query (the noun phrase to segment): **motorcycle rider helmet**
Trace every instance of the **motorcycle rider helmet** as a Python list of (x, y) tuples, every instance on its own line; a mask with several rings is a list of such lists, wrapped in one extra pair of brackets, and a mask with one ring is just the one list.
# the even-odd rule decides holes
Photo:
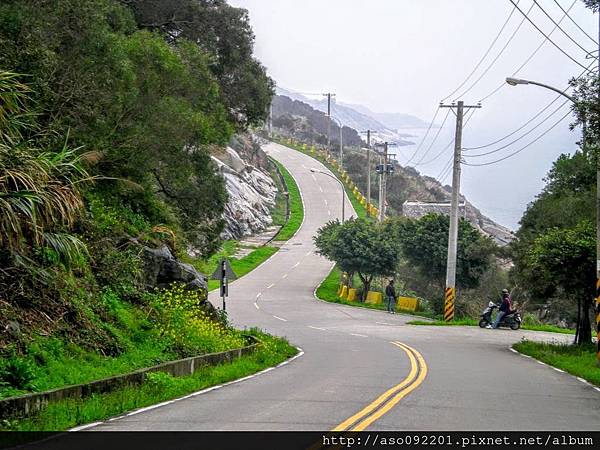
[(503, 289), (502, 292), (502, 294), (509, 294), (509, 291), (507, 289)]

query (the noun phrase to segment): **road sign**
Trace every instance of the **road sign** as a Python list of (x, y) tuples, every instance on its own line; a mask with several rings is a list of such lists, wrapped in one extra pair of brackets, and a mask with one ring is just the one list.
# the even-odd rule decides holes
[(226, 309), (226, 297), (228, 297), (228, 284), (229, 280), (233, 280), (237, 279), (237, 276), (231, 267), (230, 262), (226, 259), (222, 259), (219, 264), (217, 268), (211, 276), (211, 279), (220, 281), (220, 296), (222, 297), (223, 307), (223, 311), (227, 310)]
[[(383, 173), (384, 169), (384, 165), (383, 164), (380, 164), (376, 165), (376, 172), (380, 174)], [(395, 169), (393, 164), (387, 164), (387, 173), (393, 173)]]

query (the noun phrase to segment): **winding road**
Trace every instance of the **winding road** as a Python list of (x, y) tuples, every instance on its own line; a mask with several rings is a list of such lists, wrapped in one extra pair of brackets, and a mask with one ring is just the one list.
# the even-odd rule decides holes
[[(406, 325), (410, 317), (325, 303), (315, 299), (314, 290), (332, 268), (331, 263), (316, 254), (312, 238), (318, 228), (341, 213), (339, 185), (329, 177), (309, 172), (312, 166), (327, 172), (321, 164), (308, 156), (277, 144), (267, 144), (265, 151), (286, 166), (299, 185), (305, 206), (305, 220), (299, 232), (268, 261), (229, 287), (228, 313), (235, 325), (241, 327), (257, 326), (277, 335), (284, 336), (304, 351), (302, 355), (285, 365), (234, 384), (98, 425), (92, 430), (334, 430), (600, 430), (600, 390), (566, 374), (510, 351), (508, 346), (522, 338), (552, 340), (571, 338), (538, 332), (481, 329), (469, 327), (418, 327)], [(220, 300), (215, 296), (210, 299), (219, 306)], [(353, 211), (347, 199), (346, 211)]]

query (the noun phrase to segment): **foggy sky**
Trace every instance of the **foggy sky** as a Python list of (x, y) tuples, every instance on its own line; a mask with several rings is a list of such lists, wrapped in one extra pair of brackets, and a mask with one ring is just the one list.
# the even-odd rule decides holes
[[(429, 122), (441, 100), (453, 91), (473, 69), (496, 35), (512, 9), (512, 4), (506, 0), (229, 0), (232, 5), (248, 9), (256, 38), (255, 54), (280, 86), (300, 92), (335, 92), (339, 101), (362, 104), (377, 112), (399, 112), (413, 114)], [(567, 119), (535, 144), (509, 160), (486, 167), (463, 167), (462, 192), (485, 213), (506, 226), (515, 228), (526, 206), (543, 187), (542, 179), (558, 155), (574, 151), (580, 133), (569, 131)], [(483, 108), (477, 111), (464, 133), (464, 147), (487, 144), (515, 130), (550, 102), (557, 94), (534, 86), (507, 86), (483, 103)], [(473, 89), (462, 98), (466, 103), (475, 103), (509, 77), (542, 41), (543, 37), (526, 20), (513, 40), (492, 68)], [(583, 70), (547, 42), (538, 55), (517, 75), (561, 88), (566, 87), (570, 78), (579, 75)], [(480, 68), (462, 90), (471, 85), (495, 57), (522, 20), (520, 13), (515, 11), (504, 32)], [(570, 14), (587, 33), (598, 40), (598, 18), (578, 0)], [(519, 149), (551, 126), (563, 114), (558, 114), (520, 141), (495, 155), (470, 160), (474, 162), (485, 162)], [(557, 29), (550, 38), (585, 66), (591, 63), (580, 49)], [(597, 46), (566, 18), (560, 26), (587, 50), (598, 51)], [(454, 125), (452, 115), (427, 158), (438, 153), (452, 137)], [(428, 166), (416, 167), (423, 173), (436, 177), (451, 156), (449, 151)], [(554, 27), (538, 8), (534, 7), (529, 17), (547, 33)], [(553, 0), (537, 0), (557, 21), (563, 14)], [(519, 8), (528, 11), (533, 0), (520, 0)], [(558, 0), (565, 10), (573, 0)], [(415, 147), (405, 147), (401, 150), (411, 155)], [(440, 124), (446, 111), (441, 111), (436, 122)], [(559, 106), (558, 101), (547, 113)], [(429, 147), (427, 141), (421, 152)]]

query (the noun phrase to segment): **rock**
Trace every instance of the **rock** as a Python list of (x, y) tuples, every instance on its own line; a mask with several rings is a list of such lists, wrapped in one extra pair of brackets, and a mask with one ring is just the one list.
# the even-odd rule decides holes
[(206, 276), (199, 272), (192, 266), (188, 264), (182, 263), (175, 258), (167, 246), (163, 245), (164, 246), (154, 249), (144, 246), (142, 255), (147, 289), (160, 288), (167, 288), (173, 283), (184, 283), (186, 289), (194, 291), (201, 290), (208, 291)]
[(226, 225), (221, 237), (225, 239), (239, 239), (265, 230), (272, 222), (270, 209), (274, 206), (277, 188), (269, 173), (249, 164), (244, 163), (242, 159), (234, 149), (228, 147), (224, 155), (212, 156), (225, 180), (227, 192), (230, 196), (224, 212), (224, 217)]

